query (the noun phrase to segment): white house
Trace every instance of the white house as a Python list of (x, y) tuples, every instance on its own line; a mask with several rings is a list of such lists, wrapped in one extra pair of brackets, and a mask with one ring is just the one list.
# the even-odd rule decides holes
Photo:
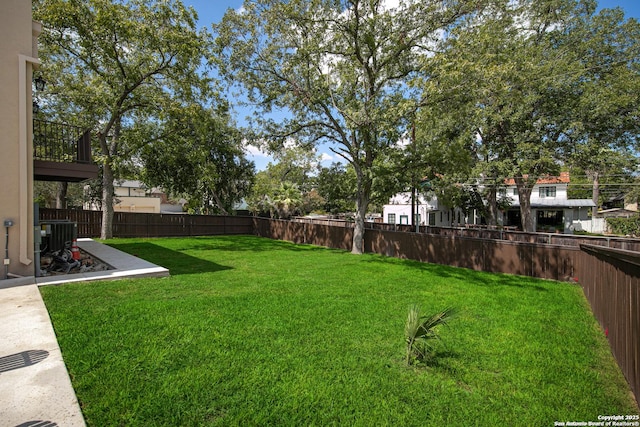
[[(568, 172), (562, 172), (560, 176), (541, 178), (537, 180), (531, 195), (531, 205), (535, 226), (537, 231), (572, 233), (574, 229), (595, 232), (604, 232), (604, 225), (599, 221), (591, 219), (591, 210), (596, 206), (591, 199), (568, 199), (567, 194), (567, 188), (570, 182), (570, 176)], [(475, 225), (482, 224), (482, 219), (477, 212), (464, 212), (459, 209), (452, 209), (439, 203), (436, 197), (430, 199), (422, 195), (417, 199), (418, 223), (422, 225), (440, 226)], [(392, 197), (387, 205), (383, 206), (383, 218), (386, 223), (397, 224), (412, 224), (411, 218), (411, 200), (410, 193), (401, 193)], [(510, 208), (502, 213), (498, 219), (499, 224), (506, 226), (520, 227), (520, 204), (515, 183), (512, 179), (505, 181), (505, 186), (501, 191), (501, 196), (510, 199)]]
[[(450, 226), (457, 223), (467, 224), (472, 222), (477, 218), (468, 218), (466, 214), (459, 209), (452, 211), (448, 207), (441, 204), (436, 197), (429, 198), (429, 197), (419, 193), (414, 210), (417, 210), (417, 221), (420, 225), (443, 226)], [(411, 193), (406, 192), (397, 194), (390, 199), (389, 204), (384, 205), (383, 210), (383, 222), (391, 224), (416, 224), (410, 220), (412, 210)]]

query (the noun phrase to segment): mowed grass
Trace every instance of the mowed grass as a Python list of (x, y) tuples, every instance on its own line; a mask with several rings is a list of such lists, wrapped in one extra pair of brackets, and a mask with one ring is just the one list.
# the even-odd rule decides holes
[[(555, 421), (596, 421), (599, 415), (638, 413), (634, 401), (578, 285), (484, 273), (369, 255), (355, 256), (350, 253), (247, 236), (222, 236), (201, 238), (114, 240), (108, 244), (171, 269), (172, 277), (75, 284), (41, 288), (86, 420), (90, 426), (340, 425), (381, 426), (552, 426)], [(440, 330), (443, 341), (429, 366), (411, 367), (405, 366), (404, 324), (410, 305), (417, 304), (427, 313), (451, 306), (461, 312), (448, 328)]]

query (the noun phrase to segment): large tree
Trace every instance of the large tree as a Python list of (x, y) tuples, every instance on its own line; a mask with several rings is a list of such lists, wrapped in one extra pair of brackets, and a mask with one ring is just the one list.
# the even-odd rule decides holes
[(318, 193), (324, 198), (324, 210), (329, 213), (335, 214), (353, 212), (355, 207), (356, 194), (355, 175), (352, 168), (347, 167), (340, 163), (333, 163), (328, 167), (322, 167), (318, 173), (317, 182), (317, 187)]
[[(314, 190), (314, 177), (319, 159), (314, 152), (299, 146), (292, 140), (274, 154), (274, 161), (268, 163), (266, 169), (257, 173), (255, 179), (255, 184), (247, 200), (249, 210), (256, 214), (268, 212), (271, 216), (290, 217), (290, 213), (296, 209), (296, 214), (306, 214), (315, 209), (317, 195)], [(298, 200), (302, 201), (292, 209), (286, 209), (286, 214), (278, 208), (284, 204), (275, 201), (282, 198), (283, 194), (285, 199)], [(288, 197), (294, 193), (298, 193), (298, 197)], [(310, 208), (309, 212), (304, 208)], [(293, 204), (284, 203), (288, 206)]]
[(418, 67), (417, 57), (426, 55), (446, 30), (481, 2), (462, 0), (405, 0), (390, 8), (392, 2), (379, 0), (256, 0), (246, 2), (240, 11), (229, 11), (215, 30), (218, 36), (216, 52), (221, 73), (244, 87), (249, 101), (263, 113), (285, 110), (290, 116), (281, 120), (258, 120), (264, 138), (277, 144), (294, 135), (301, 141), (311, 144), (325, 142), (333, 144), (333, 151), (348, 161), (355, 171), (357, 192), (355, 225), (352, 252), (362, 254), (365, 218), (374, 185), (373, 167), (380, 156), (396, 143), (407, 126), (407, 119), (421, 100), (420, 94), (408, 88), (407, 83)]
[[(470, 145), (477, 161), (474, 172), (478, 184), (494, 187), (508, 177), (514, 178), (518, 191), (523, 230), (534, 231), (530, 202), (532, 189), (538, 177), (558, 173), (562, 163), (567, 161), (576, 133), (576, 111), (584, 111), (584, 83), (603, 62), (620, 60), (603, 54), (603, 48), (594, 54), (598, 62), (584, 61), (582, 57), (593, 37), (586, 29), (593, 27), (593, 16), (596, 4), (589, 0), (561, 0), (533, 2), (526, 0), (495, 1), (492, 7), (456, 28), (448, 37), (446, 53), (427, 59), (426, 76), (423, 86), (440, 102), (447, 102), (454, 115), (464, 111), (467, 127), (461, 136), (467, 140), (474, 139), (475, 143)], [(602, 26), (597, 32), (603, 42), (607, 42), (606, 32), (612, 29)], [(615, 108), (606, 108), (616, 118)]]
[(570, 164), (584, 171), (592, 183), (592, 196), (597, 208), (601, 205), (600, 190), (601, 181), (614, 182), (627, 172), (636, 172), (638, 161), (637, 154), (640, 131), (640, 25), (636, 19), (625, 20), (621, 9), (604, 9), (597, 15), (591, 16), (575, 31), (576, 48), (580, 53), (580, 59), (585, 71), (575, 86), (580, 95), (578, 104), (572, 111), (574, 120), (570, 135), (572, 143), (569, 160)]
[(249, 194), (254, 178), (254, 164), (246, 159), (242, 146), (242, 136), (233, 124), (224, 104), (215, 110), (193, 104), (188, 110), (180, 106), (174, 110), (165, 111), (162, 116), (166, 119), (161, 123), (149, 123), (145, 134), (156, 135), (148, 144), (141, 149), (140, 158), (143, 165), (142, 180), (150, 186), (158, 186), (174, 195), (183, 197), (189, 200), (189, 206), (199, 212), (210, 214), (230, 214), (235, 206)]
[(131, 160), (138, 146), (146, 141), (145, 135), (134, 130), (140, 123), (161, 120), (159, 113), (178, 104), (185, 105), (195, 102), (207, 102), (209, 83), (198, 70), (202, 63), (202, 55), (210, 41), (208, 32), (196, 30), (196, 12), (191, 8), (187, 8), (178, 0), (39, 0), (34, 5), (34, 18), (44, 23), (44, 31), (40, 38), (42, 48), (40, 53), (46, 78), (57, 95), (51, 94), (49, 101), (65, 109), (65, 113), (76, 115), (75, 121), (93, 127), (99, 144), (99, 154), (95, 156), (101, 165), (103, 194), (102, 198), (103, 216), (101, 238), (112, 237), (113, 199), (113, 181), (119, 177), (122, 166)]

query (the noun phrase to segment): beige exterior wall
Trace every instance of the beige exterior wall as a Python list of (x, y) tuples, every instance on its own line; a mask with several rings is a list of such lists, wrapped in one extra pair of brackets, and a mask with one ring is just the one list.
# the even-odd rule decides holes
[(150, 213), (160, 213), (161, 209), (161, 202), (160, 198), (154, 197), (138, 197), (116, 196), (116, 198), (121, 202), (114, 205), (114, 212)]
[[(13, 221), (13, 226), (9, 227), (8, 242), (9, 273), (22, 276), (34, 276), (33, 209), (32, 112), (32, 95), (31, 90), (33, 66), (37, 64), (37, 38), (41, 29), (40, 25), (32, 21), (31, 1), (22, 0), (2, 0), (2, 12), (0, 16), (0, 145), (1, 149), (0, 164), (0, 223), (2, 229), (2, 253), (0, 260), (5, 260), (6, 230), (3, 223), (7, 220)], [(5, 278), (5, 262), (1, 263), (0, 278)]]

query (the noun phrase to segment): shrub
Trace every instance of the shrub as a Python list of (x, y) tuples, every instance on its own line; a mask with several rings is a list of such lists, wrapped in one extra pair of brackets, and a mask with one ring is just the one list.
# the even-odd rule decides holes
[(455, 311), (452, 307), (428, 316), (421, 316), (418, 307), (415, 305), (410, 307), (405, 327), (405, 337), (407, 346), (406, 361), (408, 366), (417, 361), (423, 362), (427, 360), (431, 357), (433, 349), (433, 340), (440, 339), (437, 328), (441, 325), (447, 325), (449, 320), (455, 315)]
[(606, 220), (607, 224), (611, 230), (613, 234), (625, 235), (640, 236), (640, 215), (636, 215), (629, 218), (607, 218)]

